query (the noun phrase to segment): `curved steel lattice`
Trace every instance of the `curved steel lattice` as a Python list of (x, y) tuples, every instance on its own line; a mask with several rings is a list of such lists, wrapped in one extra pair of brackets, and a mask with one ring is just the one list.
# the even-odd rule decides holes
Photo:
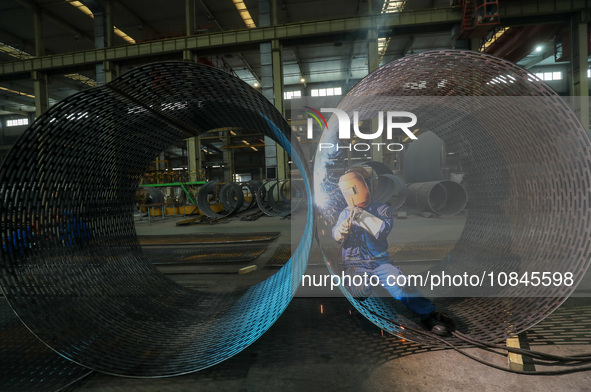
[[(546, 317), (568, 297), (587, 270), (591, 257), (588, 229), (591, 225), (590, 193), (591, 185), (591, 154), (588, 135), (566, 103), (541, 81), (527, 71), (509, 62), (477, 52), (446, 50), (409, 56), (379, 68), (356, 85), (337, 106), (352, 117), (353, 111), (358, 111), (360, 121), (377, 117), (378, 111), (384, 109), (413, 112), (418, 118), (417, 129), (432, 131), (445, 142), (447, 150), (455, 153), (465, 173), (464, 184), (470, 205), (462, 234), (451, 253), (437, 266), (428, 271), (431, 275), (444, 273), (452, 275), (519, 272), (549, 271), (563, 273), (572, 272), (574, 285), (528, 286), (522, 284), (491, 289), (451, 288), (427, 293), (438, 307), (453, 316), (460, 331), (487, 340), (497, 340), (513, 335), (534, 325)], [(347, 167), (345, 154), (328, 150), (316, 154), (314, 170), (315, 198), (318, 205), (319, 224), (331, 227), (345, 203), (331, 196), (339, 194), (333, 167)], [(437, 345), (437, 341), (402, 329), (384, 319), (393, 319), (404, 325), (416, 326), (417, 321), (390, 298), (371, 297), (361, 302), (345, 293), (356, 308), (377, 325), (406, 339)], [(339, 274), (340, 252), (328, 230), (318, 235), (329, 269)], [(338, 124), (333, 115), (321, 141), (336, 143)]]
[[(302, 174), (310, 198), (307, 170), (298, 146), (290, 145), (290, 126), (264, 97), (242, 81), (214, 68), (182, 62), (168, 62), (139, 67), (105, 86), (89, 90), (61, 101), (38, 119), (15, 144), (0, 170), (2, 234), (1, 283), (5, 295), (20, 318), (35, 335), (61, 355), (89, 368), (112, 374), (149, 377), (168, 376), (190, 372), (216, 364), (246, 347), (268, 329), (286, 307), (299, 284), (306, 263), (312, 236), (310, 224), (288, 263), (273, 276), (242, 293), (216, 294), (188, 290), (167, 279), (155, 269), (140, 248), (133, 224), (134, 195), (144, 170), (158, 153), (180, 139), (198, 135), (219, 127), (238, 127), (257, 130), (274, 139), (289, 152)], [(312, 221), (311, 203), (308, 199), (307, 220)]]
[(28, 329), (24, 326), (4, 299), (0, 299), (0, 380), (1, 390), (6, 392), (41, 391), (53, 392), (63, 390), (92, 373), (93, 372), (75, 364), (59, 356), (31, 334)]

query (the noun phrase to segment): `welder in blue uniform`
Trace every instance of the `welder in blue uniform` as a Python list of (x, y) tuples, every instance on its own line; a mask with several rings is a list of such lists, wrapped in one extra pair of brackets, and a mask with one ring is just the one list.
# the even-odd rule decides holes
[[(432, 332), (441, 336), (447, 336), (453, 328), (453, 321), (443, 313), (436, 311), (435, 306), (414, 287), (392, 285), (393, 277), (387, 282), (388, 276), (396, 277), (402, 275), (400, 269), (392, 264), (388, 251), (388, 243), (387, 238), (393, 227), (393, 218), (390, 208), (386, 205), (371, 199), (370, 191), (360, 170), (346, 172), (339, 180), (339, 187), (348, 205), (340, 214), (337, 222), (332, 231), (334, 240), (342, 244), (342, 257), (344, 265), (344, 273), (352, 277), (356, 275), (376, 275), (379, 279), (380, 286), (384, 287), (391, 295), (409, 309), (421, 317), (423, 324)], [(372, 286), (358, 286), (352, 285), (347, 287), (352, 295), (358, 298), (368, 297), (371, 293)]]

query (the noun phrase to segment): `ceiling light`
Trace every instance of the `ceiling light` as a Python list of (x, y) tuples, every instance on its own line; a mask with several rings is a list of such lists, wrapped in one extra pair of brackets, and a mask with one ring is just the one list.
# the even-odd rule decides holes
[(253, 151), (257, 151), (259, 150), (255, 147), (251, 146), (251, 149), (255, 150)]
[[(91, 10), (79, 1), (71, 0), (65, 0), (70, 4), (75, 7), (86, 15), (94, 19), (94, 16)], [(131, 44), (135, 44), (137, 42), (121, 30), (115, 26), (113, 26), (114, 33), (121, 38), (127, 42)]]
[(249, 144), (246, 140), (242, 140), (243, 143), (247, 145), (249, 145)]
[(118, 28), (114, 26), (114, 33), (121, 38), (127, 42), (131, 44), (135, 44), (136, 42), (135, 40)]
[(94, 80), (83, 75), (79, 74), (67, 74), (63, 76), (75, 80), (87, 85), (93, 87), (97, 86), (97, 82)]
[(381, 13), (384, 14), (393, 13), (397, 13), (403, 10), (404, 7), (407, 1), (391, 0), (385, 0), (383, 4)]
[[(0, 52), (4, 53), (8, 55), (16, 58), (20, 60), (27, 59), (32, 59), (36, 57), (26, 52), (1, 42), (0, 43)], [(89, 86), (94, 87), (97, 85), (96, 81), (82, 75), (73, 73), (64, 75), (66, 77), (83, 83)], [(19, 95), (28, 95), (23, 93), (22, 93)]]
[(94, 18), (94, 16), (91, 10), (82, 3), (79, 1), (66, 0), (71, 4), (71, 5), (77, 8), (86, 15), (92, 18)]
[(307, 80), (303, 77), (301, 77), (300, 81), (301, 83), (305, 83), (306, 81)]
[(539, 47), (536, 47), (535, 51), (537, 52), (541, 52), (543, 48), (542, 46), (537, 46)]
[(248, 28), (255, 28), (256, 26), (243, 0), (233, 0), (233, 2), (241, 17)]
[(24, 96), (35, 99), (35, 96), (33, 95), (27, 94), (22, 92), (10, 89), (4, 87), (0, 87), (0, 90), (6, 91), (20, 96)]
[(254, 83), (254, 87), (259, 87), (259, 85), (258, 81), (255, 81)]
[(8, 55), (22, 60), (25, 59), (30, 59), (36, 57), (30, 54), (19, 49), (13, 47), (4, 43), (0, 42), (0, 52), (4, 53)]

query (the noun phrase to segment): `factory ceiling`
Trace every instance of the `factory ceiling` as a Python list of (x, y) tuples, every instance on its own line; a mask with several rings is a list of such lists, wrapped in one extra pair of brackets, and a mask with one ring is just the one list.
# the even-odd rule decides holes
[[(5, 0), (0, 3), (0, 63), (35, 57), (35, 11), (41, 11), (43, 26), (42, 33), (45, 55), (51, 55), (92, 50), (95, 46), (93, 9), (97, 3), (107, 9), (107, 1), (39, 0)], [(284, 83), (286, 92), (301, 89), (305, 85), (331, 85), (342, 87), (345, 92), (368, 73), (368, 54), (367, 33), (359, 32), (285, 40), (283, 46)], [(187, 36), (185, 0), (111, 0), (114, 31), (112, 46), (124, 46)], [(460, 19), (461, 13), (456, 0), (414, 0), (410, 1), (374, 0), (277, 0), (277, 24), (282, 25), (318, 21), (362, 17), (370, 14), (388, 16), (399, 13), (449, 8), (453, 5)], [(193, 36), (261, 27), (259, 0), (195, 0)], [(456, 47), (452, 25), (443, 24), (411, 30), (381, 29), (378, 44), (382, 65), (409, 54), (430, 50)], [(222, 48), (196, 53), (214, 65), (234, 74), (253, 86), (261, 81), (261, 57), (257, 44), (238, 48)], [(34, 112), (34, 89), (31, 77), (0, 81), (0, 114)], [(96, 84), (95, 66), (84, 66), (63, 72), (50, 74), (49, 83), (50, 104)], [(120, 62), (121, 73), (144, 62), (180, 58), (180, 54)], [(536, 61), (537, 57), (533, 56), (527, 62)], [(549, 57), (539, 56), (541, 62)]]

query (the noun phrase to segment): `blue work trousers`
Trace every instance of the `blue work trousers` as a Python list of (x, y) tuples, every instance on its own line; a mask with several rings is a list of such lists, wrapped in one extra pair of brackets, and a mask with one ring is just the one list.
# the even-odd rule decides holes
[[(431, 301), (424, 297), (418, 288), (409, 285), (401, 286), (391, 283), (396, 280), (395, 278), (403, 275), (399, 268), (395, 266), (389, 261), (382, 262), (376, 261), (354, 261), (356, 262), (345, 261), (345, 275), (349, 275), (351, 279), (345, 286), (352, 295), (356, 297), (364, 297), (371, 296), (374, 288), (370, 285), (358, 285), (353, 283), (361, 281), (361, 279), (353, 279), (357, 275), (363, 277), (364, 273), (368, 276), (374, 275), (378, 277), (380, 285), (387, 290), (390, 295), (401, 302), (408, 309), (421, 316), (425, 316), (436, 310)], [(406, 281), (406, 279), (399, 279), (399, 281)]]

